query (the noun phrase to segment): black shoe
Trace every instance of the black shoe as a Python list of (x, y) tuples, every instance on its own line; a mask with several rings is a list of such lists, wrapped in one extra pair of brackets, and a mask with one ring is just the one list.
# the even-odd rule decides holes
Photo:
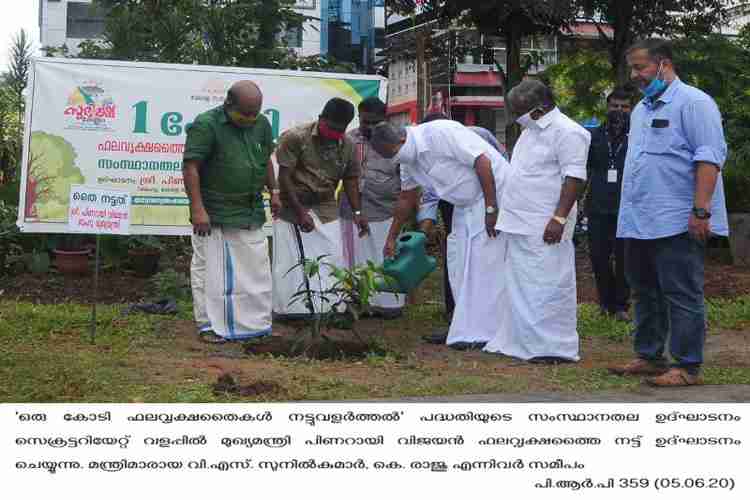
[(487, 342), (456, 342), (447, 346), (452, 349), (460, 351), (477, 350), (481, 350), (486, 346)]
[(535, 364), (542, 364), (551, 365), (566, 364), (575, 363), (570, 359), (552, 356), (541, 356), (539, 357), (535, 357), (528, 360), (528, 363)]
[(430, 335), (425, 335), (421, 339), (427, 343), (438, 345), (444, 345), (447, 340), (448, 332), (442, 330), (434, 333)]
[(372, 315), (376, 317), (380, 317), (386, 320), (391, 320), (396, 319), (402, 317), (403, 313), (403, 309), (377, 309), (372, 312)]
[(199, 339), (203, 342), (211, 344), (223, 344), (229, 341), (225, 338), (220, 336), (209, 330), (207, 331), (199, 332)]

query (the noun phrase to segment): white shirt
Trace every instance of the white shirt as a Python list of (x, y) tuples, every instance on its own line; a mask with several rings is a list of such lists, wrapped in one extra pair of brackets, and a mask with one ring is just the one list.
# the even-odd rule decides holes
[[(565, 176), (586, 180), (586, 166), (591, 137), (589, 132), (562, 113), (557, 107), (535, 122), (535, 125), (523, 131), (513, 151), (510, 172), (504, 188), (496, 229), (504, 232), (530, 236), (543, 234), (558, 205)], [(575, 204), (568, 216), (568, 220), (563, 236), (564, 241), (572, 238), (577, 216), (577, 208)]]
[(483, 198), (483, 192), (474, 165), (478, 156), (485, 155), (491, 162), (497, 189), (503, 184), (501, 176), (510, 168), (502, 155), (474, 132), (457, 122), (450, 120), (438, 120), (407, 128), (407, 140), (393, 160), (401, 164), (401, 183), (403, 191), (412, 190), (420, 186), (431, 190), (441, 199), (458, 206), (465, 206), (473, 204)]

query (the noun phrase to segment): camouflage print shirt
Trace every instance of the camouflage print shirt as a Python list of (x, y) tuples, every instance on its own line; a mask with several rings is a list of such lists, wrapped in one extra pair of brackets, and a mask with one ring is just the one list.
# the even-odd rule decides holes
[[(335, 192), (339, 182), (345, 179), (358, 178), (360, 174), (358, 161), (354, 152), (355, 146), (351, 139), (347, 137), (335, 143), (326, 144), (321, 142), (318, 132), (317, 121), (295, 127), (287, 131), (280, 137), (276, 154), (279, 167), (291, 169), (291, 178), (297, 198), (304, 207), (313, 208), (324, 224), (337, 219), (337, 206), (335, 198)], [(296, 222), (296, 218), (290, 207), (286, 193), (282, 190), (281, 197), (284, 208), (281, 214), (282, 219), (289, 222)]]
[[(358, 128), (346, 134), (355, 142), (355, 152), (358, 158), (357, 162), (360, 166), (360, 180), (359, 185), (361, 196), (362, 211), (369, 221), (380, 222), (390, 219), (394, 214), (401, 188), (400, 169), (392, 160), (384, 158), (374, 150), (368, 139), (364, 137)], [(344, 194), (339, 197), (339, 214), (341, 218), (351, 220), (353, 215), (348, 199)]]

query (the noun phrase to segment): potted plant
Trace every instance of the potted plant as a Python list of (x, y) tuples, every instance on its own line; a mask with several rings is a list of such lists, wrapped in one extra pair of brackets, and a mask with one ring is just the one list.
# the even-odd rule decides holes
[(736, 157), (728, 161), (724, 171), (724, 183), (730, 230), (730, 246), (734, 265), (750, 267), (750, 165), (742, 164)]
[(151, 276), (157, 272), (163, 246), (158, 237), (151, 235), (139, 235), (128, 238), (128, 256), (132, 267), (138, 276), (145, 277)]
[(64, 234), (55, 236), (55, 247), (53, 250), (55, 265), (60, 273), (70, 275), (84, 275), (89, 273), (88, 259), (91, 251), (87, 244), (87, 236), (80, 234)]

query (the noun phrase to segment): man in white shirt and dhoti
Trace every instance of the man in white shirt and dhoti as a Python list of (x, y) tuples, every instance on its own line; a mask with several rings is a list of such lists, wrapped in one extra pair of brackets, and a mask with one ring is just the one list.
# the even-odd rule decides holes
[(556, 106), (553, 91), (537, 80), (526, 80), (511, 90), (506, 100), (518, 122), (524, 129), (513, 151), (510, 170), (504, 187), (497, 227), (501, 234), (505, 291), (498, 304), (501, 311), (498, 335), (487, 344), (484, 350), (534, 362), (547, 363), (574, 362), (579, 360), (579, 341), (576, 327), (577, 313), (575, 254), (572, 238), (577, 214), (576, 199), (585, 182), (590, 133), (563, 114)]
[(447, 241), (447, 256), (449, 277), (456, 304), (446, 343), (456, 349), (480, 348), (496, 336), (500, 320), (498, 303), (503, 292), (503, 257), (496, 229), (499, 199), (509, 165), (499, 152), (476, 134), (458, 122), (447, 120), (440, 120), (401, 130), (385, 122), (374, 128), (371, 140), (373, 148), (382, 156), (400, 164), (401, 176), (401, 192), (384, 250), (385, 257), (394, 256), (396, 240), (403, 224), (418, 207), (420, 187), (431, 191), (454, 206), (452, 231)]

